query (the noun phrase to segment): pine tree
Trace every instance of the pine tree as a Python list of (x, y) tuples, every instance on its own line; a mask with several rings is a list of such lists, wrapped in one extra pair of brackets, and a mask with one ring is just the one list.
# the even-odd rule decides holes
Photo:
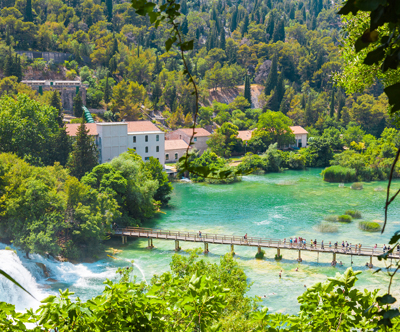
[(334, 88), (332, 88), (331, 98), (330, 109), (330, 117), (332, 118), (334, 117), (334, 113), (335, 109), (334, 110), (335, 102), (335, 95)]
[(277, 62), (277, 56), (276, 54), (273, 58), (270, 71), (268, 75), (266, 83), (264, 92), (267, 97), (275, 87), (276, 87), (278, 79)]
[(249, 15), (245, 15), (242, 27), (241, 28), (241, 33), (243, 37), (248, 31), (249, 21)]
[(32, 4), (31, 0), (27, 0), (26, 2), (25, 13), (25, 21), (29, 22), (33, 22), (32, 8)]
[(83, 113), (83, 109), (82, 108), (83, 104), (81, 96), (81, 94), (79, 93), (74, 97), (73, 102), (73, 112), (75, 117), (82, 117)]
[(111, 99), (111, 93), (112, 95), (111, 87), (109, 85), (109, 73), (108, 73), (106, 78), (106, 82), (104, 92), (104, 101), (105, 103), (109, 103)]
[(98, 152), (94, 142), (93, 138), (88, 135), (89, 131), (86, 127), (83, 118), (81, 124), (78, 128), (76, 139), (70, 158), (68, 162), (67, 166), (70, 170), (70, 174), (80, 179), (86, 172), (90, 172), (98, 163)]
[(106, 0), (107, 16), (108, 22), (111, 22), (112, 21), (113, 13), (113, 4), (112, 0)]
[(53, 90), (51, 94), (50, 105), (51, 106), (57, 109), (58, 112), (57, 121), (59, 125), (59, 127), (63, 127), (64, 126), (63, 119), (63, 112), (60, 95), (58, 91), (57, 90)]
[(250, 104), (250, 105), (252, 104), (251, 97), (251, 90), (250, 79), (248, 75), (246, 73), (244, 88), (244, 96)]
[(237, 27), (237, 23), (238, 9), (236, 6), (232, 14), (231, 19), (231, 24), (230, 26), (231, 32), (235, 31), (235, 30)]
[(224, 26), (222, 26), (220, 33), (220, 43), (219, 48), (222, 48), (220, 49), (225, 50), (226, 46), (225, 31)]

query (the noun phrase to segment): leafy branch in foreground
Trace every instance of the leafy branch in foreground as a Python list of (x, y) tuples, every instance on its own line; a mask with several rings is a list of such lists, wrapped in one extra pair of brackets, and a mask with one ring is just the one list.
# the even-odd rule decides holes
[[(188, 172), (197, 176), (212, 179), (226, 179), (243, 175), (243, 172), (239, 170), (227, 170), (221, 171), (207, 166), (201, 167), (195, 166), (190, 161), (189, 154), (189, 150), (193, 143), (199, 110), (199, 94), (195, 78), (191, 73), (184, 53), (193, 49), (194, 40), (184, 41), (181, 31), (181, 24), (176, 21), (181, 16), (180, 9), (180, 4), (176, 4), (176, 0), (167, 0), (165, 4), (158, 6), (154, 3), (144, 0), (131, 0), (132, 6), (140, 16), (144, 16), (148, 15), (151, 24), (158, 28), (160, 24), (164, 22), (172, 26), (171, 36), (165, 42), (165, 46), (167, 53), (175, 43), (179, 49), (184, 67), (183, 74), (187, 75), (188, 81), (193, 87), (192, 95), (195, 95), (195, 112), (193, 118), (193, 129), (185, 155), (179, 159), (179, 163), (183, 163), (182, 172)], [(247, 174), (251, 172), (249, 170)]]
[(9, 280), (14, 284), (20, 288), (31, 296), (36, 299), (35, 297), (22, 286), (13, 278), (7, 273), (4, 270), (0, 269), (0, 274), (4, 276), (5, 278)]

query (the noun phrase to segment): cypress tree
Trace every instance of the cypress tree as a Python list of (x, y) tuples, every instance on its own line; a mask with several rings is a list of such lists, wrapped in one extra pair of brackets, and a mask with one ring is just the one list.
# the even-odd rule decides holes
[(83, 118), (81, 124), (78, 128), (76, 139), (70, 158), (68, 162), (67, 166), (70, 170), (71, 175), (76, 177), (79, 179), (84, 176), (86, 172), (90, 172), (98, 163), (98, 152), (94, 142), (93, 138), (88, 135), (89, 131), (85, 126)]
[(113, 13), (113, 5), (112, 0), (106, 0), (107, 16), (108, 22), (111, 22), (112, 21)]
[(278, 41), (285, 41), (285, 35), (284, 24), (283, 20), (277, 20), (274, 30), (272, 38), (274, 43)]
[(293, 20), (295, 19), (295, 8), (293, 4), (292, 3), (289, 14), (289, 18)]
[(279, 111), (280, 106), (285, 92), (284, 80), (283, 79), (283, 74), (281, 73), (278, 78), (278, 79), (274, 93), (270, 101), (269, 105), (271, 110), (275, 111), (275, 112)]
[(69, 155), (72, 149), (72, 145), (71, 140), (68, 134), (67, 135), (66, 127), (64, 126), (59, 129), (59, 130), (57, 134), (55, 135), (50, 158), (52, 159), (52, 164), (55, 162), (59, 162), (64, 167), (67, 163)]
[(306, 108), (305, 106), (304, 118), (306, 125), (310, 125), (313, 124), (312, 118), (311, 101), (310, 99), (307, 103)]
[(15, 70), (13, 75), (17, 77), (17, 81), (20, 82), (21, 82), (23, 76), (22, 72), (21, 59), (16, 53), (15, 60), (14, 68)]
[(27, 0), (26, 2), (25, 13), (25, 21), (29, 22), (33, 22), (32, 7), (32, 5), (31, 0)]
[(241, 33), (243, 37), (244, 35), (244, 34), (248, 32), (249, 20), (249, 15), (245, 15), (242, 27), (241, 28)]
[(244, 96), (250, 104), (250, 105), (252, 104), (251, 97), (251, 90), (250, 79), (248, 75), (246, 73), (244, 88)]
[(344, 94), (340, 91), (338, 97), (338, 104), (337, 115), (337, 119), (338, 121), (341, 120), (341, 114), (342, 110), (345, 105), (345, 98)]
[(73, 112), (75, 117), (82, 117), (83, 111), (82, 107), (83, 105), (83, 104), (80, 92), (74, 97), (73, 102)]
[(63, 112), (60, 95), (58, 91), (57, 90), (53, 90), (51, 95), (50, 102), (50, 106), (51, 106), (57, 109), (58, 112), (57, 121), (59, 125), (59, 127), (63, 127), (64, 126), (63, 119)]
[(13, 74), (13, 58), (11, 52), (11, 48), (10, 46), (9, 52), (5, 60), (4, 65), (4, 74), (7, 78), (7, 76), (12, 76)]
[(181, 25), (181, 30), (184, 35), (186, 35), (189, 31), (188, 26), (188, 22), (186, 17), (185, 17)]
[(111, 59), (119, 50), (118, 45), (118, 41), (115, 36), (115, 33), (113, 36), (113, 45), (111, 50), (110, 57)]
[(161, 61), (160, 62), (159, 58), (157, 54), (156, 59), (154, 71), (155, 75), (159, 75), (163, 68)]
[(301, 104), (303, 109), (307, 108), (306, 107), (306, 98), (304, 93), (302, 96)]
[(157, 77), (154, 82), (152, 92), (152, 98), (153, 104), (156, 109), (157, 105), (157, 104), (162, 95), (162, 88), (161, 83), (159, 78)]
[(275, 11), (272, 11), (269, 16), (266, 29), (266, 33), (269, 35), (269, 39), (271, 39), (274, 32), (275, 24)]
[(231, 25), (230, 27), (232, 33), (237, 27), (237, 23), (238, 9), (236, 6), (232, 14), (231, 19)]
[(334, 88), (332, 88), (331, 98), (330, 109), (330, 117), (332, 117), (333, 119), (334, 115), (334, 109), (335, 99), (335, 95)]
[(7, 46), (10, 46), (11, 44), (11, 40), (9, 28), (7, 25), (6, 36), (5, 41)]
[(111, 93), (112, 95), (111, 87), (109, 85), (109, 74), (108, 72), (106, 79), (106, 81), (104, 93), (104, 102), (108, 104), (111, 99)]
[(187, 1), (185, 0), (183, 0), (181, 3), (181, 5), (180, 10), (183, 15), (187, 15), (188, 11), (187, 5)]
[(225, 31), (224, 27), (223, 25), (220, 31), (220, 43), (219, 47), (223, 50), (225, 50), (226, 46)]
[(278, 81), (277, 61), (277, 56), (276, 54), (273, 58), (271, 68), (269, 73), (267, 79), (264, 92), (267, 97), (276, 86)]

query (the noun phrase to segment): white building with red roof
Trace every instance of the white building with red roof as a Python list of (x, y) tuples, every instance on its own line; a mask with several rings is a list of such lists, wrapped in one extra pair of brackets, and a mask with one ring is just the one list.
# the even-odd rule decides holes
[[(208, 147), (206, 142), (209, 138), (211, 134), (210, 132), (203, 128), (195, 128), (195, 134), (192, 142), (195, 143), (191, 147), (196, 148), (201, 155)], [(191, 136), (193, 135), (193, 128), (181, 128), (166, 134), (166, 140), (182, 140), (188, 144), (189, 144)]]
[[(135, 149), (137, 153), (141, 156), (144, 161), (149, 160), (150, 157), (157, 158), (163, 166), (165, 162), (165, 148), (164, 144), (165, 138), (165, 134), (156, 126), (150, 121), (129, 121), (123, 122), (86, 123), (85, 126), (89, 131), (89, 135), (94, 137), (99, 150), (99, 162), (104, 163), (109, 161), (130, 149)], [(66, 129), (69, 136), (76, 136), (78, 128), (81, 124), (67, 124)]]
[[(295, 143), (290, 145), (290, 147), (295, 148), (307, 147), (307, 137), (308, 133), (303, 127), (299, 126), (290, 126), (290, 128), (295, 136)], [(241, 139), (243, 141), (248, 141), (251, 139), (253, 130), (241, 130), (243, 131), (238, 131), (238, 135), (237, 137)]]

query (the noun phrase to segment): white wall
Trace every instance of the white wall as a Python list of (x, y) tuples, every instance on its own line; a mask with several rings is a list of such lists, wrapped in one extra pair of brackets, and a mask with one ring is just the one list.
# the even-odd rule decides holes
[[(141, 156), (143, 160), (146, 160), (146, 157), (153, 157), (157, 158), (164, 167), (165, 161), (165, 134), (160, 131), (158, 132), (152, 132), (130, 133), (128, 135), (128, 148), (132, 148), (136, 150), (136, 152)], [(133, 141), (133, 137), (136, 137), (136, 142)], [(148, 141), (146, 143), (146, 136), (148, 137)], [(146, 152), (146, 147), (148, 148), (148, 152)], [(157, 145), (159, 150), (157, 151)], [(156, 139), (158, 135), (158, 140)]]
[(123, 123), (97, 123), (97, 130), (100, 140), (99, 144), (101, 156), (101, 164), (107, 162), (118, 156), (122, 153), (127, 151), (128, 145), (127, 136), (128, 138), (127, 129), (127, 124)]
[(297, 145), (298, 147), (298, 140), (301, 140), (302, 145), (300, 146), (302, 147), (306, 147), (307, 145), (307, 134), (302, 134), (300, 135), (295, 135), (295, 137)]
[[(187, 149), (186, 148), (184, 149), (179, 149), (165, 150), (165, 163), (174, 163), (178, 162), (179, 158), (186, 154)], [(166, 156), (168, 153), (169, 158), (167, 161)], [(175, 158), (175, 154), (178, 154), (177, 158)]]

